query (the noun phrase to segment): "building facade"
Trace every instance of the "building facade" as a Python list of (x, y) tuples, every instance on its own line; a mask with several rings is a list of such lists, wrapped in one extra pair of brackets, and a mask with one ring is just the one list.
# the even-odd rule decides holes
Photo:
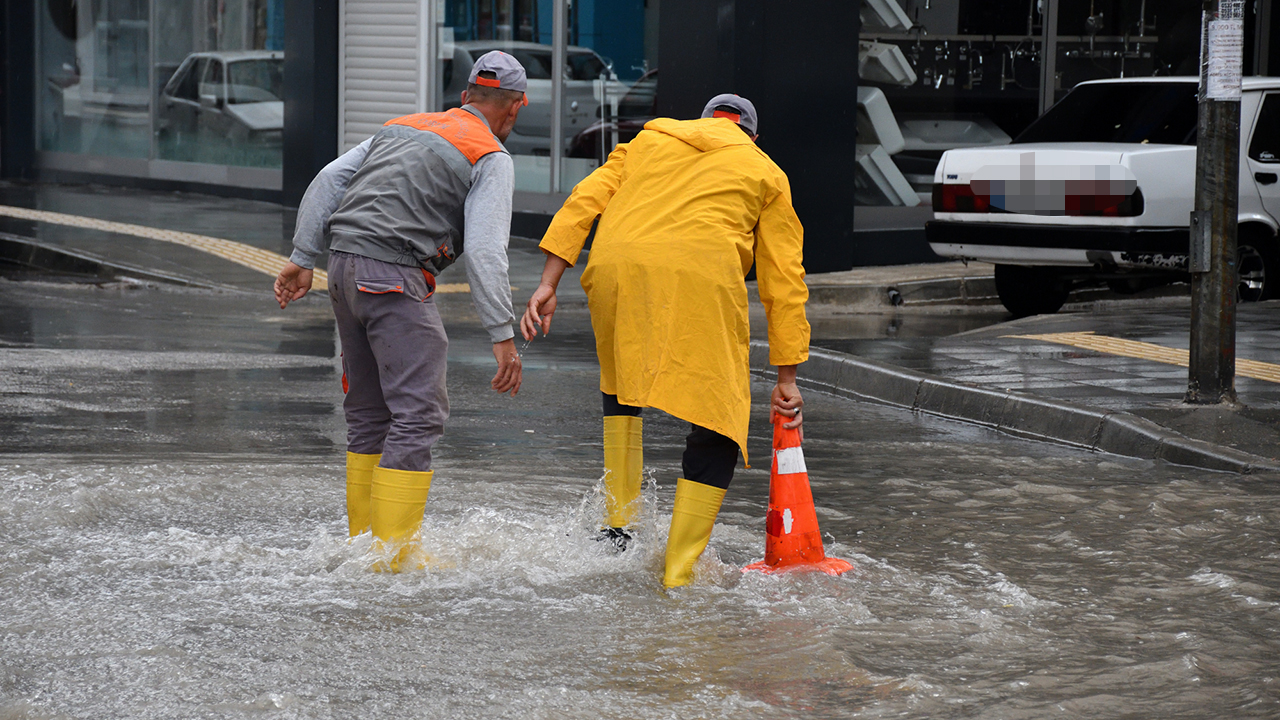
[[(202, 191), (296, 203), (313, 175), (332, 158), (366, 138), (393, 116), (455, 107), (474, 58), (494, 48), (512, 52), (529, 70), (530, 99), (508, 144), (517, 168), (516, 233), (537, 236), (574, 184), (653, 116), (694, 117), (711, 94), (734, 91), (755, 100), (761, 116), (761, 145), (788, 173), (807, 237), (806, 264), (811, 271), (931, 259), (922, 234), (934, 165), (945, 148), (1008, 142), (1066, 90), (1081, 80), (1132, 75), (1195, 74), (1199, 48), (1199, 0), (805, 0), (316, 0), (7, 0), (1, 15), (0, 175), (11, 178), (100, 182)], [(1246, 4), (1246, 74), (1272, 72), (1273, 0), (1252, 0)]]

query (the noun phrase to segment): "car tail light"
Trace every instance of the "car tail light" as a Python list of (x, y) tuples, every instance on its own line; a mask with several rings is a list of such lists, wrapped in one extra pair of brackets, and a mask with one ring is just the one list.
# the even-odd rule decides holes
[(990, 211), (990, 204), (989, 197), (976, 195), (969, 184), (934, 184), (932, 196), (934, 212), (986, 213)]
[(1134, 217), (1142, 214), (1144, 210), (1144, 199), (1140, 189), (1135, 188), (1134, 192), (1126, 196), (1087, 194), (1074, 195), (1070, 194), (1066, 195), (1065, 212), (1066, 216)]
[[(1134, 217), (1144, 214), (1144, 200), (1141, 190), (1136, 188), (1130, 195), (1109, 195), (1085, 193), (1073, 194), (1069, 192), (1072, 188), (1068, 187), (1068, 193), (1062, 199), (1063, 203), (1058, 211), (1038, 212), (1034, 213), (1083, 217)], [(934, 212), (974, 213), (1007, 212), (1003, 207), (992, 207), (990, 195), (976, 194), (970, 184), (934, 184), (932, 195)]]

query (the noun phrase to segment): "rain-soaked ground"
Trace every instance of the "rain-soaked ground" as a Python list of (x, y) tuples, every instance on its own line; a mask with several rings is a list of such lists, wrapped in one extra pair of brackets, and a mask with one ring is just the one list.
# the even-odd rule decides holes
[(463, 295), (439, 298), (449, 324), (452, 419), (440, 446), (423, 536), (436, 561), (428, 571), (383, 576), (364, 569), (365, 538), (348, 544), (343, 514), (342, 435), (334, 338), (323, 296), (281, 313), (262, 295), (0, 281), (0, 686), (0, 718), (409, 718), (1280, 717), (1280, 489), (1271, 477), (1251, 480), (1017, 440), (975, 427), (809, 392), (805, 452), (829, 553), (854, 561), (858, 571), (845, 577), (744, 575), (738, 568), (762, 556), (767, 479), (766, 383), (756, 383), (751, 470), (740, 470), (693, 586), (660, 592), (661, 554), (685, 426), (653, 412), (646, 416), (646, 457), (653, 480), (638, 544), (616, 557), (591, 538), (600, 512), (600, 420), (591, 339), (584, 312), (568, 307), (526, 353), (525, 387), (516, 399), (491, 394), (492, 356)]

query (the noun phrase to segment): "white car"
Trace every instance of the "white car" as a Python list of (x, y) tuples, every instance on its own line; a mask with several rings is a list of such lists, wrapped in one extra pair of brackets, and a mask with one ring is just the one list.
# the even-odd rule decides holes
[[(510, 152), (520, 155), (549, 155), (551, 130), (552, 46), (529, 42), (507, 41), (465, 41), (455, 43), (452, 59), (444, 63), (444, 104), (446, 108), (459, 106), (461, 92), (465, 90), (474, 61), (489, 51), (501, 50), (510, 54), (523, 65), (527, 73), (529, 105), (522, 109), (514, 129), (505, 144)], [(610, 68), (609, 63), (589, 48), (569, 46), (566, 54), (563, 131), (565, 150), (569, 148), (575, 136), (596, 121), (605, 96), (618, 96), (625, 89)]]
[[(1174, 77), (1092, 81), (1079, 85), (1007, 146), (947, 150), (936, 169), (933, 194), (934, 220), (926, 225), (927, 240), (940, 256), (994, 263), (997, 289), (1004, 306), (1016, 316), (1057, 312), (1073, 287), (1104, 282), (1122, 293), (1186, 277), (1195, 182), (1198, 78)], [(1254, 301), (1280, 296), (1280, 183), (1280, 78), (1245, 78), (1241, 105), (1238, 268), (1241, 300)]]
[(193, 53), (186, 58), (161, 91), (158, 124), (160, 134), (214, 135), (240, 142), (249, 141), (278, 146), (281, 142), (283, 123), (283, 53), (278, 51), (226, 51)]

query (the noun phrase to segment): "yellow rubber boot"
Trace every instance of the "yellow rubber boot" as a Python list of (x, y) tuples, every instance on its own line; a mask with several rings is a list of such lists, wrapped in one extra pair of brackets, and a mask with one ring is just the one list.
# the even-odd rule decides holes
[(606, 522), (609, 527), (619, 529), (629, 526), (639, 514), (642, 482), (643, 459), (642, 418), (637, 416), (605, 416), (604, 421), (604, 454), (606, 502)]
[[(420, 472), (390, 469), (379, 466), (372, 470), (371, 501), (371, 529), (375, 539), (374, 551), (389, 553), (389, 562), (375, 564), (374, 570), (397, 572), (413, 557), (421, 554), (418, 545), (418, 533), (422, 522), (433, 471)], [(425, 559), (419, 558), (417, 562), (410, 563), (417, 570), (425, 565)]]
[(694, 564), (705, 549), (725, 494), (726, 490), (680, 478), (678, 479), (665, 558), (664, 586), (668, 588), (686, 585), (692, 581)]
[(349, 525), (349, 536), (354, 537), (370, 529), (370, 494), (373, 470), (381, 459), (381, 454), (361, 454), (348, 452), (346, 467), (346, 503)]

